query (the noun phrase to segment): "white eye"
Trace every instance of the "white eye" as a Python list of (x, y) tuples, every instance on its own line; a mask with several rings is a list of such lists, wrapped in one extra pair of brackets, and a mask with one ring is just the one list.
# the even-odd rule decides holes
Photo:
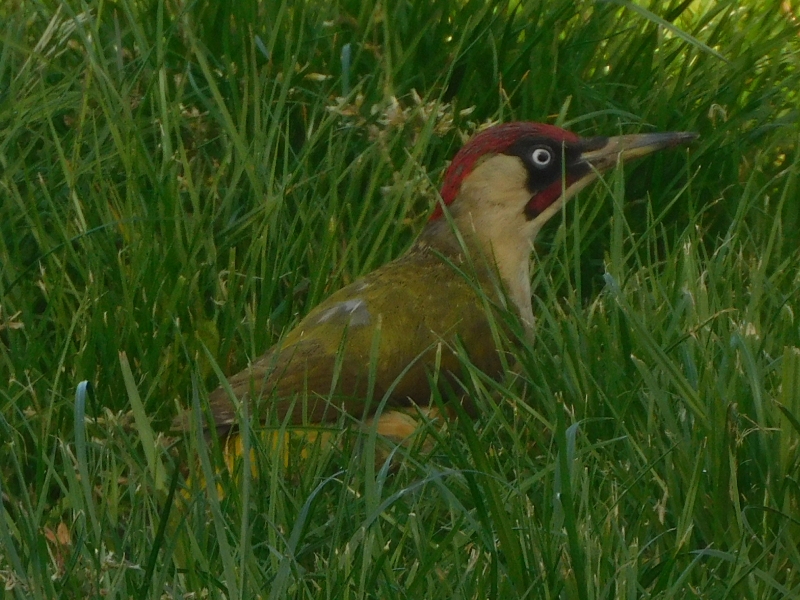
[(534, 165), (540, 168), (547, 167), (552, 161), (553, 156), (550, 150), (544, 147), (537, 147), (532, 151), (531, 156), (532, 161)]

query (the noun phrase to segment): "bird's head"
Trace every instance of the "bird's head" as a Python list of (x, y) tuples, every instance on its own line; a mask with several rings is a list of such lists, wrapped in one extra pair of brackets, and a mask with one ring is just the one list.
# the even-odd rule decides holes
[(530, 122), (512, 122), (491, 127), (474, 136), (456, 155), (446, 172), (441, 192), (442, 202), (433, 213), (422, 239), (428, 244), (446, 238), (449, 225), (443, 217), (446, 206), (456, 227), (473, 250), (492, 258), (510, 295), (527, 323), (533, 320), (530, 307), (529, 264), (531, 244), (540, 229), (567, 201), (604, 171), (616, 165), (618, 161), (642, 156), (654, 151), (690, 142), (697, 134), (682, 132), (584, 138), (556, 126)]
[[(466, 225), (465, 220), (490, 242), (521, 236), (530, 241), (546, 221), (559, 211), (561, 206), (604, 171), (615, 165), (618, 161), (642, 156), (654, 151), (688, 142), (695, 138), (697, 134), (682, 132), (583, 138), (557, 126), (531, 122), (513, 122), (494, 126), (477, 134), (458, 152), (446, 172), (441, 192), (443, 204), (449, 208), (457, 225)], [(437, 221), (444, 215), (441, 203), (431, 216), (431, 221)]]

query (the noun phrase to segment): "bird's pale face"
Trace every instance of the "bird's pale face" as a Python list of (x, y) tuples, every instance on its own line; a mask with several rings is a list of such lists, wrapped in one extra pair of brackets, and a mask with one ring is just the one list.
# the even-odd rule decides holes
[(526, 253), (529, 249), (529, 243), (545, 223), (560, 210), (561, 206), (594, 178), (597, 173), (583, 157), (584, 152), (606, 145), (608, 138), (569, 141), (538, 136), (520, 138), (503, 153), (491, 154), (478, 159), (469, 175), (461, 183), (457, 199), (450, 207), (455, 221), (466, 224), (496, 250), (507, 242), (519, 243)]
[[(572, 197), (605, 170), (615, 165), (620, 160), (641, 156), (657, 150), (689, 141), (696, 135), (688, 133), (669, 133), (583, 138), (557, 127), (533, 123), (510, 123), (491, 128), (477, 135), (456, 156), (446, 174), (442, 192), (444, 203), (449, 206), (456, 222), (480, 233), (481, 237), (493, 247), (510, 238), (530, 243), (541, 228)], [(442, 213), (438, 209), (431, 219), (437, 219)]]

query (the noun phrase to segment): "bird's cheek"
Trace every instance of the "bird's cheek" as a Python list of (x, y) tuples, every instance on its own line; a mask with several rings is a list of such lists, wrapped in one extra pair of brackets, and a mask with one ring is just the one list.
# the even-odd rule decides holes
[(526, 217), (529, 221), (535, 219), (558, 199), (561, 195), (564, 189), (568, 188), (573, 182), (571, 177), (567, 176), (565, 181), (558, 179), (542, 190), (536, 193), (525, 206), (524, 212)]

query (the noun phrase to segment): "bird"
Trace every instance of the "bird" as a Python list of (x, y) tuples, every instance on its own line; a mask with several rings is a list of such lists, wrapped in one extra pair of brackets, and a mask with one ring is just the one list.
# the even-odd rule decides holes
[[(698, 136), (690, 131), (583, 137), (555, 125), (524, 121), (497, 124), (475, 134), (457, 153), (445, 172), (438, 202), (418, 237), (404, 254), (340, 289), (316, 306), (268, 351), (209, 394), (210, 421), (205, 423), (205, 433), (227, 439), (237, 434), (243, 402), (252, 421), (294, 427), (341, 423), (343, 418), (359, 424), (374, 423), (379, 434), (397, 442), (410, 438), (419, 425), (418, 416), (437, 412), (431, 408), (434, 388), (457, 390), (464, 357), (490, 377), (501, 378), (507, 365), (497, 334), (498, 310), (512, 315), (522, 327), (522, 343), (533, 343), (535, 328), (530, 280), (532, 245), (540, 230), (567, 202), (601, 174), (622, 161), (691, 142)], [(180, 426), (185, 429), (189, 420), (184, 414)]]

